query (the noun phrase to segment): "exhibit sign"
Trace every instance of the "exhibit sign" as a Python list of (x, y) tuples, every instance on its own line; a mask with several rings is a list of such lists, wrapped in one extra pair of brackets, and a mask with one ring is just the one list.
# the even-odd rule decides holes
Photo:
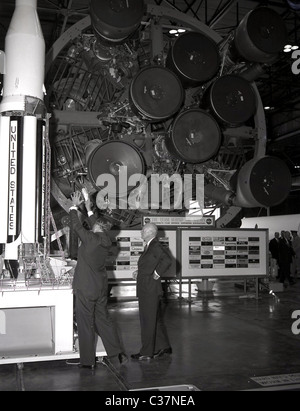
[(170, 226), (179, 227), (177, 226), (182, 226), (215, 227), (215, 218), (213, 215), (209, 216), (202, 216), (204, 215), (198, 216), (190, 215), (186, 216), (166, 215), (158, 215), (154, 216), (152, 215), (150, 216), (143, 216), (142, 223), (144, 225), (147, 223), (153, 223), (159, 226), (167, 227)]
[(181, 274), (182, 278), (191, 278), (244, 277), (253, 277), (266, 276), (268, 272), (268, 231), (255, 229), (251, 230), (235, 229), (200, 229), (178, 228), (180, 256)]
[[(110, 235), (112, 241), (112, 245), (107, 260), (106, 267), (109, 279), (116, 279), (125, 280), (132, 279), (133, 272), (137, 270), (138, 259), (144, 250), (145, 244), (141, 236), (141, 230), (123, 230), (119, 231), (115, 230), (111, 230)], [(176, 277), (177, 271), (177, 266), (176, 255), (177, 249), (176, 234), (176, 230), (169, 230), (159, 229), (157, 237), (160, 242), (169, 250), (172, 260), (172, 265), (169, 270), (165, 273), (163, 278), (167, 278)]]

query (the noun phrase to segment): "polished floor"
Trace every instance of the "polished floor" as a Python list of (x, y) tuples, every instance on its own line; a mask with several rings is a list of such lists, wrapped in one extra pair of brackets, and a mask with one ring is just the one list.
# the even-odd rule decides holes
[[(270, 294), (267, 285), (261, 284), (257, 295), (254, 282), (241, 283), (230, 280), (216, 280), (212, 290), (205, 291), (199, 284), (191, 284), (191, 295), (185, 287), (179, 299), (178, 284), (172, 282), (168, 288), (165, 301), (165, 318), (174, 353), (149, 362), (130, 361), (123, 367), (101, 358), (94, 372), (67, 365), (64, 360), (0, 365), (0, 391), (106, 391), (115, 392), (141, 390), (153, 390), (170, 391), (183, 390), (216, 391), (241, 391), (245, 390), (296, 391), (300, 390), (300, 328), (295, 311), (300, 311), (300, 279), (296, 279), (296, 285), (288, 286), (282, 291)], [(137, 304), (134, 287), (119, 286), (112, 287), (109, 309), (117, 324), (127, 354), (138, 353), (140, 346), (140, 334)]]

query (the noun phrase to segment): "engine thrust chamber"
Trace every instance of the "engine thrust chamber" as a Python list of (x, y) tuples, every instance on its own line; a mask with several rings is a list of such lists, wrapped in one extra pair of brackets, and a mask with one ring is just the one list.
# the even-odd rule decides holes
[(210, 114), (200, 109), (189, 109), (178, 115), (171, 126), (169, 134), (166, 140), (166, 146), (169, 152), (176, 158), (182, 161), (193, 163), (199, 163), (204, 162), (212, 158), (218, 152), (222, 138), (221, 131), (217, 122)]

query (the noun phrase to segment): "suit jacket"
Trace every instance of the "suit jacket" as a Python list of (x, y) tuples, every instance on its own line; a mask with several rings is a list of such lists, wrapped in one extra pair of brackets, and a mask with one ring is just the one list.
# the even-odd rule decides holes
[(140, 256), (138, 263), (137, 290), (137, 296), (139, 297), (153, 295), (162, 295), (163, 293), (160, 277), (158, 280), (154, 280), (153, 275), (155, 270), (161, 277), (165, 273), (167, 269), (171, 266), (172, 262), (171, 256), (165, 248), (159, 241), (156, 237), (150, 243), (147, 250)]
[(300, 258), (300, 237), (298, 236), (296, 236), (292, 241), (292, 246), (296, 256), (298, 257), (296, 258)]
[(279, 264), (282, 265), (289, 265), (292, 261), (293, 257), (295, 254), (290, 242), (282, 238), (280, 238), (279, 243)]
[[(78, 249), (78, 254), (77, 263), (74, 274), (73, 285), (74, 290), (79, 289), (90, 296), (95, 296), (99, 295), (99, 291), (107, 284), (107, 275), (105, 265), (109, 249), (112, 243), (109, 237), (106, 233), (99, 232), (95, 233), (84, 228), (79, 219), (76, 210), (70, 210), (70, 216), (73, 228), (81, 240), (81, 243)], [(89, 219), (89, 223), (91, 228), (97, 219), (93, 214)]]
[(269, 243), (269, 251), (271, 252), (272, 258), (278, 260), (279, 254), (279, 240), (276, 240), (276, 238), (273, 238)]

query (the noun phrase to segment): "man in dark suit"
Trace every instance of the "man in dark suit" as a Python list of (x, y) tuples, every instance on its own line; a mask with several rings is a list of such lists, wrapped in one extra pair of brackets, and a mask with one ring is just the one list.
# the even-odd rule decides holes
[(272, 258), (276, 260), (278, 263), (279, 253), (279, 232), (275, 232), (274, 237), (274, 238), (270, 240), (269, 245), (269, 251), (271, 252)]
[(166, 328), (163, 321), (161, 302), (161, 298), (163, 293), (161, 282), (161, 277), (171, 265), (172, 261), (170, 256), (165, 248), (156, 238), (158, 230), (156, 225), (152, 223), (146, 223), (141, 232), (141, 237), (146, 243), (146, 248), (144, 252), (140, 257), (138, 263), (138, 270), (133, 273), (133, 278), (137, 280), (137, 295), (139, 303), (139, 309), (141, 332), (141, 338), (142, 346), (138, 354), (134, 354), (130, 357), (135, 360), (150, 360), (172, 352)]
[(286, 279), (288, 281), (290, 285), (292, 285), (296, 282), (291, 278), (291, 265), (293, 257), (295, 254), (288, 236), (289, 233), (285, 231), (281, 231), (281, 236), (279, 242), (279, 259), (278, 259), (280, 270), (280, 283), (284, 283)]
[[(78, 333), (80, 360), (77, 364), (81, 367), (93, 369), (95, 366), (95, 345), (96, 333), (100, 336), (106, 351), (109, 357), (116, 357), (121, 364), (127, 362), (127, 356), (123, 353), (119, 337), (114, 323), (109, 314), (107, 307), (108, 283), (105, 264), (109, 249), (111, 245), (111, 241), (107, 233), (111, 226), (109, 222), (96, 218), (92, 211), (90, 199), (86, 199), (85, 204), (89, 218), (89, 225), (93, 228), (90, 230), (85, 229), (79, 220), (77, 211), (79, 206), (83, 201), (80, 192), (76, 192), (71, 195), (73, 205), (70, 209), (70, 216), (73, 228), (77, 234), (81, 242), (78, 251), (77, 263), (74, 274), (73, 287), (75, 298), (75, 308)], [(72, 364), (71, 360), (66, 363)]]

